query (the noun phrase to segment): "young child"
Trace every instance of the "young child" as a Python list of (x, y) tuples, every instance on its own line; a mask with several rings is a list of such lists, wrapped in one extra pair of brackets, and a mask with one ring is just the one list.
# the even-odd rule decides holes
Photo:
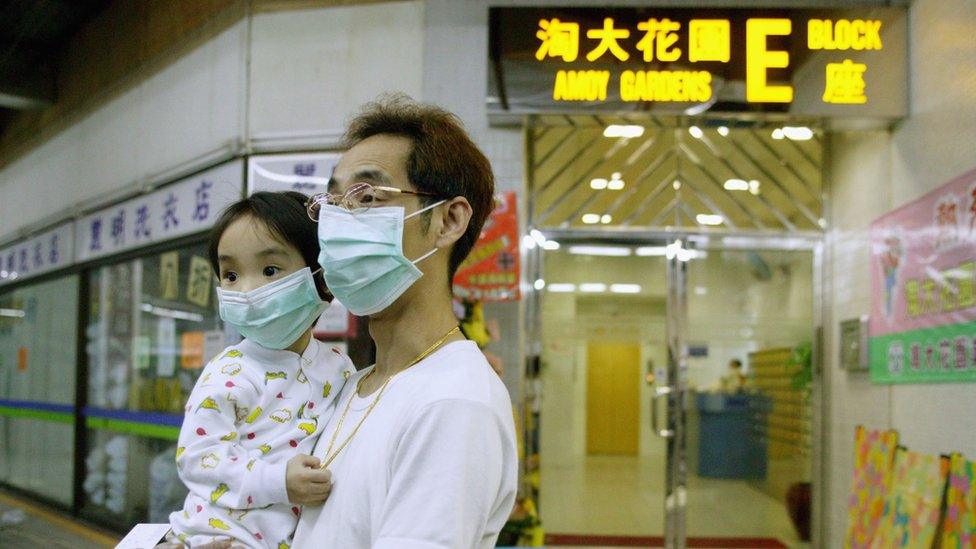
[(220, 282), (217, 291), (221, 318), (245, 337), (241, 343), (228, 348), (205, 367), (187, 402), (176, 455), (179, 475), (190, 491), (182, 511), (171, 513), (169, 541), (191, 546), (231, 540), (249, 547), (288, 547), (297, 524), (301, 504), (322, 503), (331, 489), (331, 473), (319, 468), (319, 460), (309, 455), (332, 410), (330, 405), (354, 369), (350, 359), (311, 337), (312, 325), (329, 304), (317, 261), (319, 250), (316, 227), (306, 214), (304, 194), (259, 192), (226, 208), (212, 230), (209, 246), (209, 257)]

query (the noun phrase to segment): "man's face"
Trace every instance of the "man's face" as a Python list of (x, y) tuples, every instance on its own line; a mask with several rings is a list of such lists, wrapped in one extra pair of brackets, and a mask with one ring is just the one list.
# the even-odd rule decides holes
[[(406, 137), (381, 134), (365, 139), (348, 150), (341, 158), (329, 183), (329, 193), (341, 195), (352, 186), (362, 183), (414, 191), (418, 190), (409, 182), (406, 165), (413, 143)], [(403, 252), (407, 259), (414, 260), (431, 251), (436, 246), (431, 224), (426, 223), (424, 214), (405, 220), (403, 234)], [(374, 202), (371, 207), (403, 207), (406, 217), (422, 208), (421, 197), (407, 194), (392, 194), (385, 198)], [(446, 250), (442, 250), (416, 265), (422, 272), (429, 273), (433, 268), (446, 269), (442, 264), (446, 261)]]

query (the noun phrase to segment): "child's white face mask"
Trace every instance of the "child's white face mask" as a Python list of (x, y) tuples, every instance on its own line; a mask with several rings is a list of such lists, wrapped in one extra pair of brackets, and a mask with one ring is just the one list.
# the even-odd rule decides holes
[(298, 339), (330, 305), (319, 297), (311, 270), (307, 267), (248, 292), (230, 291), (217, 287), (220, 317), (245, 337), (267, 348), (274, 349), (285, 349)]

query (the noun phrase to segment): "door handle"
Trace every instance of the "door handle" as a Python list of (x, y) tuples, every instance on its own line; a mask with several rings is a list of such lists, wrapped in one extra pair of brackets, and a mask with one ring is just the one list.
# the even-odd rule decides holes
[(654, 433), (660, 437), (667, 439), (674, 437), (674, 431), (669, 429), (660, 429), (658, 419), (658, 400), (663, 397), (669, 396), (673, 391), (673, 387), (669, 386), (662, 387), (655, 387), (651, 402), (651, 426)]

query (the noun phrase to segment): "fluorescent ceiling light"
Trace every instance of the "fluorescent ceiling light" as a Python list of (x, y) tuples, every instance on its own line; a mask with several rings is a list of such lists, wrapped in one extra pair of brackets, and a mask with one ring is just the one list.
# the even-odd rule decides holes
[(681, 186), (681, 182), (680, 181), (676, 179), (673, 183), (673, 189), (676, 190), (680, 190)]
[(742, 179), (732, 178), (734, 179), (728, 179), (724, 184), (724, 189), (731, 191), (748, 191), (750, 187), (748, 182)]
[(704, 134), (702, 130), (699, 127), (695, 126), (691, 126), (688, 131), (693, 137), (697, 139), (701, 139), (702, 138)]
[(606, 214), (601, 217), (601, 223), (604, 224), (608, 224), (612, 222), (612, 216), (608, 214)]
[(717, 128), (717, 132), (722, 136), (725, 137), (729, 135), (729, 128), (725, 126), (721, 126)]
[(595, 224), (600, 222), (601, 217), (599, 214), (595, 214), (589, 213), (591, 214), (585, 214), (581, 217), (584, 224)]
[(607, 288), (606, 284), (602, 283), (582, 283), (579, 287), (580, 291), (586, 293), (598, 293), (605, 292)]
[(612, 284), (610, 287), (611, 292), (615, 293), (626, 294), (636, 294), (641, 292), (641, 286), (638, 284)]
[(636, 249), (636, 255), (642, 257), (665, 256), (666, 252), (666, 248), (662, 246), (657, 247), (640, 247)]
[(26, 316), (26, 312), (20, 309), (16, 309), (0, 308), (0, 317), (23, 318)]
[(197, 322), (202, 322), (204, 319), (203, 315), (196, 313), (174, 309), (159, 307), (153, 305), (149, 303), (141, 303), (139, 308), (143, 311), (157, 316), (183, 320), (187, 320)]
[(707, 295), (708, 291), (707, 287), (697, 286), (694, 291), (696, 295), (702, 296)]
[(785, 137), (791, 140), (798, 141), (805, 141), (813, 138), (813, 131), (807, 127), (801, 127), (786, 126), (782, 128), (782, 130)]
[(720, 215), (702, 214), (698, 214), (696, 217), (698, 223), (702, 225), (715, 226), (723, 224), (724, 220), (724, 217)]
[(607, 179), (601, 178), (593, 178), (590, 183), (591, 188), (595, 190), (603, 190), (607, 188), (609, 183)]
[(603, 136), (610, 138), (633, 138), (642, 136), (645, 130), (644, 127), (636, 125), (609, 125), (604, 131)]
[(774, 140), (780, 140), (784, 139), (785, 136), (783, 131), (782, 128), (777, 128), (775, 129), (774, 129), (771, 135)]
[(522, 238), (522, 244), (525, 249), (530, 250), (534, 249), (537, 245), (536, 241), (532, 237), (528, 235), (524, 235)]
[(625, 187), (625, 183), (622, 179), (622, 174), (619, 172), (614, 172), (611, 177), (610, 181), (608, 183), (607, 188), (611, 190), (621, 190)]
[(575, 284), (567, 283), (552, 283), (547, 286), (549, 292), (558, 293), (569, 293), (574, 292), (576, 288)]
[(560, 249), (560, 244), (556, 241), (552, 240), (548, 240), (541, 244), (541, 247), (545, 250), (550, 251), (554, 251)]
[(756, 195), (760, 194), (760, 182), (757, 180), (750, 180), (748, 183), (749, 190), (751, 194)]
[(536, 243), (541, 246), (546, 242), (546, 238), (540, 231), (536, 229), (532, 229), (529, 234)]
[(533, 286), (535, 290), (541, 290), (545, 288), (546, 286), (544, 279), (538, 279), (534, 282)]
[(578, 246), (570, 246), (568, 251), (572, 254), (579, 255), (609, 256), (624, 257), (629, 256), (633, 253), (630, 248), (622, 247), (600, 246), (592, 246), (580, 245)]

